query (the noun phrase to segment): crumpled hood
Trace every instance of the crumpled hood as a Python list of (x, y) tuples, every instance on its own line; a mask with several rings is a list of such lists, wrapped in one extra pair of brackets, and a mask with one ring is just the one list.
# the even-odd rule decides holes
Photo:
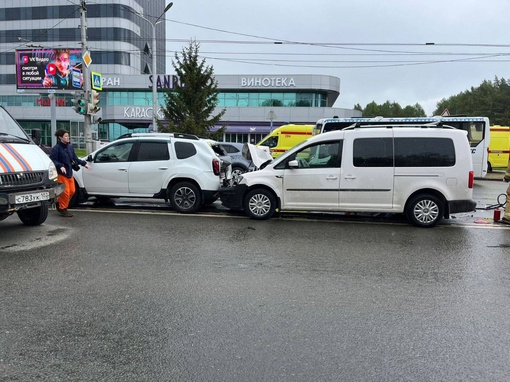
[(242, 154), (245, 159), (252, 161), (256, 169), (260, 169), (261, 166), (273, 160), (273, 159), (270, 153), (269, 147), (265, 146), (257, 146), (249, 143), (245, 143), (243, 147)]

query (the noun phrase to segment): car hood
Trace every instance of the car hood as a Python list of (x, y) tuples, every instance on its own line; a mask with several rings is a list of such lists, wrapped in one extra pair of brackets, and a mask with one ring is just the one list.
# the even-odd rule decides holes
[(256, 169), (260, 169), (260, 168), (273, 160), (269, 150), (269, 147), (265, 146), (257, 146), (249, 143), (245, 143), (243, 147), (242, 153), (244, 158), (251, 161), (254, 165)]

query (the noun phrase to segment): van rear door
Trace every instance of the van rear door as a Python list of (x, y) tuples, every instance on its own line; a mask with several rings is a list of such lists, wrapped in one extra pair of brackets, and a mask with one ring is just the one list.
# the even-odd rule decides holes
[(342, 164), (340, 184), (339, 203), (340, 209), (363, 211), (386, 211), (392, 208), (393, 204), (394, 178), (393, 155), (393, 129), (385, 129), (365, 130), (361, 128), (352, 130), (346, 132), (344, 140), (344, 150)]

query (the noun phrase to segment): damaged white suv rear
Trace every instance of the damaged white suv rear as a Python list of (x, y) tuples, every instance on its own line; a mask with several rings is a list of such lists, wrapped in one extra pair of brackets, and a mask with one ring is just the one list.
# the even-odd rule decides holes
[(193, 135), (156, 133), (141, 133), (111, 142), (84, 158), (91, 167), (74, 173), (76, 193), (71, 202), (71, 206), (86, 202), (90, 196), (99, 199), (122, 197), (165, 199), (175, 210), (182, 213), (194, 213), (204, 205), (213, 203), (218, 197), (219, 188), (231, 181), (231, 165), (226, 158), (220, 158), (213, 149), (210, 143)]

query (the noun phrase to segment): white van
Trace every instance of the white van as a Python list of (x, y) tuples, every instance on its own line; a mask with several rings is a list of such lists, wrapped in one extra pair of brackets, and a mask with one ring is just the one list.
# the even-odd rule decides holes
[[(228, 208), (242, 210), (253, 219), (268, 219), (277, 211), (311, 211), (404, 213), (412, 224), (422, 227), (432, 227), (453, 213), (474, 211), (477, 205), (472, 199), (474, 177), (471, 152), (466, 132), (452, 128), (417, 125), (402, 127), (386, 126), (353, 128), (316, 135), (290, 150), (277, 159), (262, 164), (260, 170), (244, 174), (238, 185), (219, 191), (222, 204)], [(265, 155), (259, 152), (251, 157), (255, 160), (258, 155)]]
[(0, 107), (0, 222), (16, 212), (19, 218), (25, 225), (32, 226), (41, 224), (47, 219), (49, 207), (55, 203), (56, 197), (62, 193), (64, 185), (58, 184), (57, 173), (55, 166), (48, 156), (43, 150), (28, 137), (21, 127), (4, 108)]

